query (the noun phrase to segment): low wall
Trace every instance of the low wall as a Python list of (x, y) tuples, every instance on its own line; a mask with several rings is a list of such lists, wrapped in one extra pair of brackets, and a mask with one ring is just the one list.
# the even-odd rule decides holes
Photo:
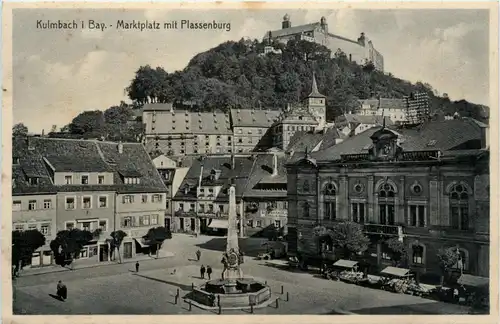
[(267, 301), (271, 298), (271, 291), (269, 287), (265, 287), (258, 292), (252, 293), (226, 294), (212, 294), (198, 288), (194, 288), (191, 294), (191, 299), (198, 303), (209, 306), (214, 307), (218, 307), (218, 296), (220, 299), (220, 304), (221, 308), (242, 307), (250, 307), (250, 305), (259, 305)]

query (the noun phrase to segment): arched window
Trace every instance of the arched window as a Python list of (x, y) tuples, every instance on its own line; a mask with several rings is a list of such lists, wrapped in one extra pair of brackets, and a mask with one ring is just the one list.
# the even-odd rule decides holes
[(335, 220), (336, 218), (336, 188), (334, 184), (332, 183), (328, 183), (325, 187), (323, 192), (324, 196), (324, 219), (329, 220)]
[(461, 184), (455, 184), (451, 189), (449, 195), (451, 224), (452, 228), (462, 230), (467, 230), (469, 227), (469, 194), (467, 187)]
[(303, 216), (304, 218), (308, 218), (310, 215), (310, 206), (308, 202), (304, 202), (303, 207)]
[(378, 194), (379, 202), (379, 223), (385, 225), (395, 225), (395, 202), (394, 200), (396, 191), (393, 185), (389, 183), (385, 183), (380, 186)]
[(468, 251), (462, 248), (457, 248), (459, 249), (454, 248), (455, 252), (458, 254), (458, 258), (457, 262), (453, 267), (466, 273), (469, 269), (469, 255)]
[(412, 248), (412, 263), (415, 264), (423, 264), (424, 262), (424, 247), (420, 245), (413, 245)]

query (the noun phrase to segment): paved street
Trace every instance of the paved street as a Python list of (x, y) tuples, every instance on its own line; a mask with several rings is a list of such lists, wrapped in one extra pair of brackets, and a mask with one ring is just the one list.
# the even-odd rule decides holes
[[(199, 265), (210, 264), (214, 269), (214, 276), (221, 276), (221, 251), (216, 250), (223, 238), (176, 236), (166, 243), (168, 248), (175, 252), (175, 257), (141, 262), (140, 272), (135, 274), (134, 264), (121, 264), (63, 272), (21, 277), (14, 282), (14, 313), (19, 314), (204, 314), (213, 314), (194, 307), (189, 312), (187, 303), (174, 304), (174, 296), (177, 289), (181, 289), (181, 296), (189, 291), (192, 283), (196, 285), (202, 282), (199, 276)], [(274, 293), (279, 293), (282, 284), (290, 297), (290, 301), (280, 301), (278, 309), (274, 305), (263, 309), (255, 310), (256, 314), (325, 314), (334, 313), (339, 309), (358, 313), (413, 314), (466, 313), (468, 309), (454, 305), (440, 303), (416, 297), (365, 288), (340, 282), (328, 281), (303, 272), (292, 272), (255, 260), (250, 255), (261, 243), (257, 241), (241, 243), (247, 250), (243, 271), (247, 275), (269, 283)], [(62, 303), (49, 295), (55, 293), (55, 287), (58, 280), (62, 280), (68, 287), (68, 300)], [(194, 260), (194, 253), (201, 246), (202, 256), (200, 263)], [(226, 311), (225, 314), (245, 314), (244, 311)]]

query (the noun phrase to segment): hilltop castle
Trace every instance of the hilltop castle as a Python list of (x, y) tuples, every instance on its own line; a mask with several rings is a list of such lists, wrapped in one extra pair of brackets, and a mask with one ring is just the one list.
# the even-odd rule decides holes
[(334, 53), (340, 50), (345, 53), (350, 60), (360, 64), (365, 64), (371, 61), (377, 70), (384, 71), (384, 60), (382, 54), (375, 49), (372, 42), (362, 32), (357, 40), (353, 40), (337, 35), (330, 33), (328, 29), (328, 25), (324, 16), (318, 22), (292, 27), (290, 17), (287, 13), (283, 18), (282, 25), (282, 29), (267, 32), (263, 39), (270, 39), (279, 41), (285, 43), (292, 39), (300, 40), (304, 40), (320, 44), (328, 48)]

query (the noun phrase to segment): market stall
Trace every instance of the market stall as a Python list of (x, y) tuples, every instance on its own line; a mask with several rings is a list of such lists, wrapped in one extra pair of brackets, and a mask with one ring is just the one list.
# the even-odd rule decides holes
[(409, 286), (415, 284), (414, 280), (413, 275), (409, 269), (394, 267), (390, 266), (382, 270), (380, 274), (382, 278), (382, 285), (383, 283), (382, 289), (392, 291), (399, 293), (404, 293), (408, 291)]
[(363, 273), (358, 271), (358, 261), (346, 260), (342, 259), (337, 261), (330, 267), (326, 270), (324, 276), (328, 279), (336, 280), (340, 280), (354, 283), (363, 277)]
[(484, 311), (489, 310), (489, 278), (464, 274), (463, 274), (458, 278), (457, 282), (461, 287), (460, 301), (472, 306), (476, 311)]

